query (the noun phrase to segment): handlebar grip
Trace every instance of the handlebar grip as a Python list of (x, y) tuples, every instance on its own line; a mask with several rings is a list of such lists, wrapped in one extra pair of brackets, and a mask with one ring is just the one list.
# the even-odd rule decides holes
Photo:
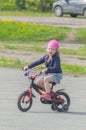
[(24, 76), (27, 76), (28, 73), (26, 72), (24, 72)]

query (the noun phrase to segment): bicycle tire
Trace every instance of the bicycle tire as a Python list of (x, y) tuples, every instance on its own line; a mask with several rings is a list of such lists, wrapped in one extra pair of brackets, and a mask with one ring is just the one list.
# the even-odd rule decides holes
[[(32, 100), (33, 102), (32, 97), (29, 102), (25, 101), (25, 98), (23, 102), (22, 99), (24, 96), (26, 98), (27, 96), (27, 100), (30, 95), (30, 93), (26, 91), (22, 93), (21, 93), (19, 97), (18, 98), (17, 105), (19, 110), (23, 112), (29, 111), (28, 110), (31, 108), (32, 104)], [(27, 104), (27, 107), (21, 106), (24, 105), (24, 102), (26, 106)]]
[[(58, 111), (59, 112), (67, 112), (69, 108), (70, 104), (70, 98), (68, 94), (64, 92), (60, 92), (56, 91), (57, 96), (59, 93), (59, 96), (63, 96), (65, 99), (65, 101), (63, 103), (61, 102), (62, 103), (58, 102), (58, 96), (57, 98), (57, 102), (53, 102), (53, 104), (52, 104), (54, 109)], [(59, 108), (60, 104), (62, 107), (63, 108)]]

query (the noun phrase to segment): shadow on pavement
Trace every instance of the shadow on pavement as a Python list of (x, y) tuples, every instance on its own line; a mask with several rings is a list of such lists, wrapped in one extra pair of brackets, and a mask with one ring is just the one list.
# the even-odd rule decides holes
[(82, 115), (86, 116), (86, 112), (60, 112), (54, 111), (50, 112), (46, 111), (31, 111), (28, 113), (40, 113), (38, 114), (47, 113), (52, 113), (50, 114), (54, 113), (57, 114), (55, 113), (60, 114), (66, 114), (73, 115), (77, 115), (84, 116)]
[(82, 115), (86, 116), (86, 112), (67, 112), (66, 114), (78, 115), (81, 115), (84, 116)]

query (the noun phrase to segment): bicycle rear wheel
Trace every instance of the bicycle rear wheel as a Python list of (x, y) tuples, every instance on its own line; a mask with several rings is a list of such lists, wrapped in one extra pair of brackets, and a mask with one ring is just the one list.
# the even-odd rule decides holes
[(60, 94), (59, 95), (58, 97), (57, 95), (57, 101), (52, 103), (52, 107), (51, 105), (52, 110), (57, 110), (59, 112), (67, 112), (69, 110), (70, 102), (70, 98), (67, 93), (63, 92), (58, 92), (57, 90), (56, 95)]

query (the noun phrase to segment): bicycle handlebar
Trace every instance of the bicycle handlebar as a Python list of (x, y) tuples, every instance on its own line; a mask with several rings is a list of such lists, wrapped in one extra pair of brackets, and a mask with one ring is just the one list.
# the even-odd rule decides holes
[(34, 78), (35, 78), (43, 73), (41, 71), (37, 72), (39, 71), (35, 71), (31, 69), (28, 70), (24, 72), (24, 76), (32, 77), (31, 76)]

